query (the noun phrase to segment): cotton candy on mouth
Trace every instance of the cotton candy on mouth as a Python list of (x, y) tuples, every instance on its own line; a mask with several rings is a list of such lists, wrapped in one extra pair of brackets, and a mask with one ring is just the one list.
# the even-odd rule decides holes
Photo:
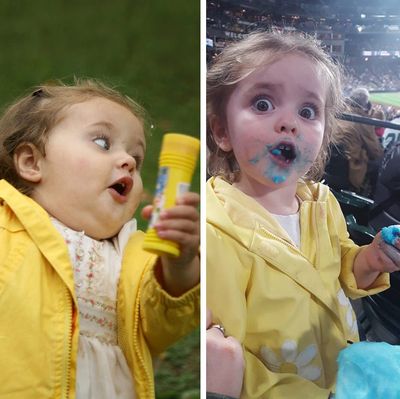
[(294, 145), (290, 143), (279, 143), (275, 148), (274, 146), (270, 152), (273, 156), (276, 159), (287, 164), (291, 163), (292, 162), (296, 159), (296, 151)]

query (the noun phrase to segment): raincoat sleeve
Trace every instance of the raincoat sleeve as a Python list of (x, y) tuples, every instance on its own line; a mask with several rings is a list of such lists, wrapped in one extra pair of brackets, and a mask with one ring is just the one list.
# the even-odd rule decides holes
[[(125, 331), (132, 346), (142, 335), (152, 355), (159, 354), (169, 346), (194, 329), (199, 325), (200, 311), (200, 288), (199, 284), (178, 297), (172, 297), (161, 287), (156, 278), (154, 268), (157, 262), (157, 256), (146, 251), (142, 247), (144, 236), (143, 232), (136, 232), (130, 239), (125, 250), (124, 261), (119, 283), (119, 309), (118, 314), (121, 319), (119, 324)], [(143, 345), (142, 341), (136, 345)], [(132, 336), (132, 332), (137, 335)], [(125, 335), (121, 333), (121, 338)]]
[(361, 247), (357, 246), (349, 237), (345, 220), (339, 204), (333, 194), (329, 194), (328, 204), (331, 214), (331, 218), (335, 221), (337, 233), (340, 241), (341, 253), (341, 270), (339, 278), (343, 289), (346, 295), (347, 296), (353, 299), (378, 293), (390, 287), (389, 278), (389, 273), (381, 273), (368, 290), (358, 289), (353, 270), (353, 266), (355, 258), (361, 249)]
[(172, 297), (162, 288), (155, 277), (153, 268), (147, 272), (143, 285), (140, 310), (142, 327), (152, 353), (155, 354), (160, 353), (179, 339), (187, 334), (199, 325), (200, 311), (200, 288), (199, 284), (194, 287), (179, 297)]
[(207, 224), (207, 305), (213, 315), (213, 322), (223, 325), (227, 334), (236, 338), (242, 344), (245, 360), (245, 370), (244, 381), (241, 398), (261, 398), (276, 399), (299, 398), (328, 399), (330, 391), (319, 387), (310, 381), (295, 374), (283, 373), (275, 373), (269, 370), (259, 358), (245, 347), (244, 341), (246, 334), (248, 317), (256, 317), (247, 313), (247, 306), (246, 299), (251, 293), (250, 281), (254, 256), (244, 249), (227, 234), (223, 233), (213, 225)]

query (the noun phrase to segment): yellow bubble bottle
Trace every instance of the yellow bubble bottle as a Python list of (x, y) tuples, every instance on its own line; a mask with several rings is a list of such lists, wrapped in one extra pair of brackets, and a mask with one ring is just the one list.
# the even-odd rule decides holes
[(172, 241), (159, 238), (156, 231), (153, 226), (157, 223), (160, 213), (164, 210), (175, 206), (177, 197), (189, 190), (192, 177), (196, 165), (200, 147), (200, 141), (196, 138), (184, 134), (172, 133), (168, 133), (164, 135), (159, 159), (159, 169), (153, 203), (153, 210), (151, 219), (144, 239), (143, 248), (148, 251), (159, 255), (164, 254), (175, 256), (179, 256), (180, 252), (178, 244)]

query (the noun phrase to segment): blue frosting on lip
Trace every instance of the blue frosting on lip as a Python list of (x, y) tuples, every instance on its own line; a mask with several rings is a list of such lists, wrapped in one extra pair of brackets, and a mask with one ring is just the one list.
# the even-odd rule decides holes
[(276, 185), (277, 184), (283, 183), (286, 179), (286, 177), (284, 176), (275, 176), (273, 177), (273, 181)]
[(278, 155), (277, 156), (281, 155), (282, 151), (281, 150), (276, 148), (277, 149), (274, 149), (270, 152), (274, 155)]
[(400, 226), (398, 225), (393, 225), (388, 227), (384, 227), (381, 231), (382, 238), (384, 242), (393, 246), (395, 246), (396, 241), (400, 239)]

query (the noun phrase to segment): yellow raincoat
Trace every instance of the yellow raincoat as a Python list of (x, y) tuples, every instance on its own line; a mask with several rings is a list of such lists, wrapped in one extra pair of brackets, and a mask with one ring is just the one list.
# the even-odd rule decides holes
[[(75, 381), (79, 328), (79, 322), (72, 267), (64, 240), (52, 224), (46, 212), (34, 201), (18, 191), (4, 180), (0, 180), (0, 399), (75, 399)], [(117, 295), (118, 323), (118, 342), (132, 371), (137, 399), (154, 398), (152, 356), (162, 351), (169, 345), (190, 331), (199, 323), (199, 287), (195, 287), (179, 298), (173, 298), (163, 291), (154, 277), (153, 268), (157, 257), (142, 250), (143, 233), (139, 232), (132, 235), (125, 249)]]
[(301, 200), (300, 213), (301, 249), (297, 248), (286, 232), (271, 215), (257, 202), (220, 178), (211, 178), (207, 184), (206, 202), (207, 208), (207, 304), (213, 314), (214, 322), (223, 324), (227, 334), (235, 337), (243, 344), (246, 366), (241, 398), (290, 399), (326, 399), (334, 386), (337, 368), (336, 359), (339, 351), (347, 346), (349, 341), (358, 341), (356, 320), (348, 299), (375, 293), (389, 287), (388, 274), (381, 275), (368, 291), (358, 289), (352, 271), (353, 261), (360, 249), (348, 237), (345, 222), (339, 206), (327, 187), (321, 184), (299, 182), (297, 194)]

